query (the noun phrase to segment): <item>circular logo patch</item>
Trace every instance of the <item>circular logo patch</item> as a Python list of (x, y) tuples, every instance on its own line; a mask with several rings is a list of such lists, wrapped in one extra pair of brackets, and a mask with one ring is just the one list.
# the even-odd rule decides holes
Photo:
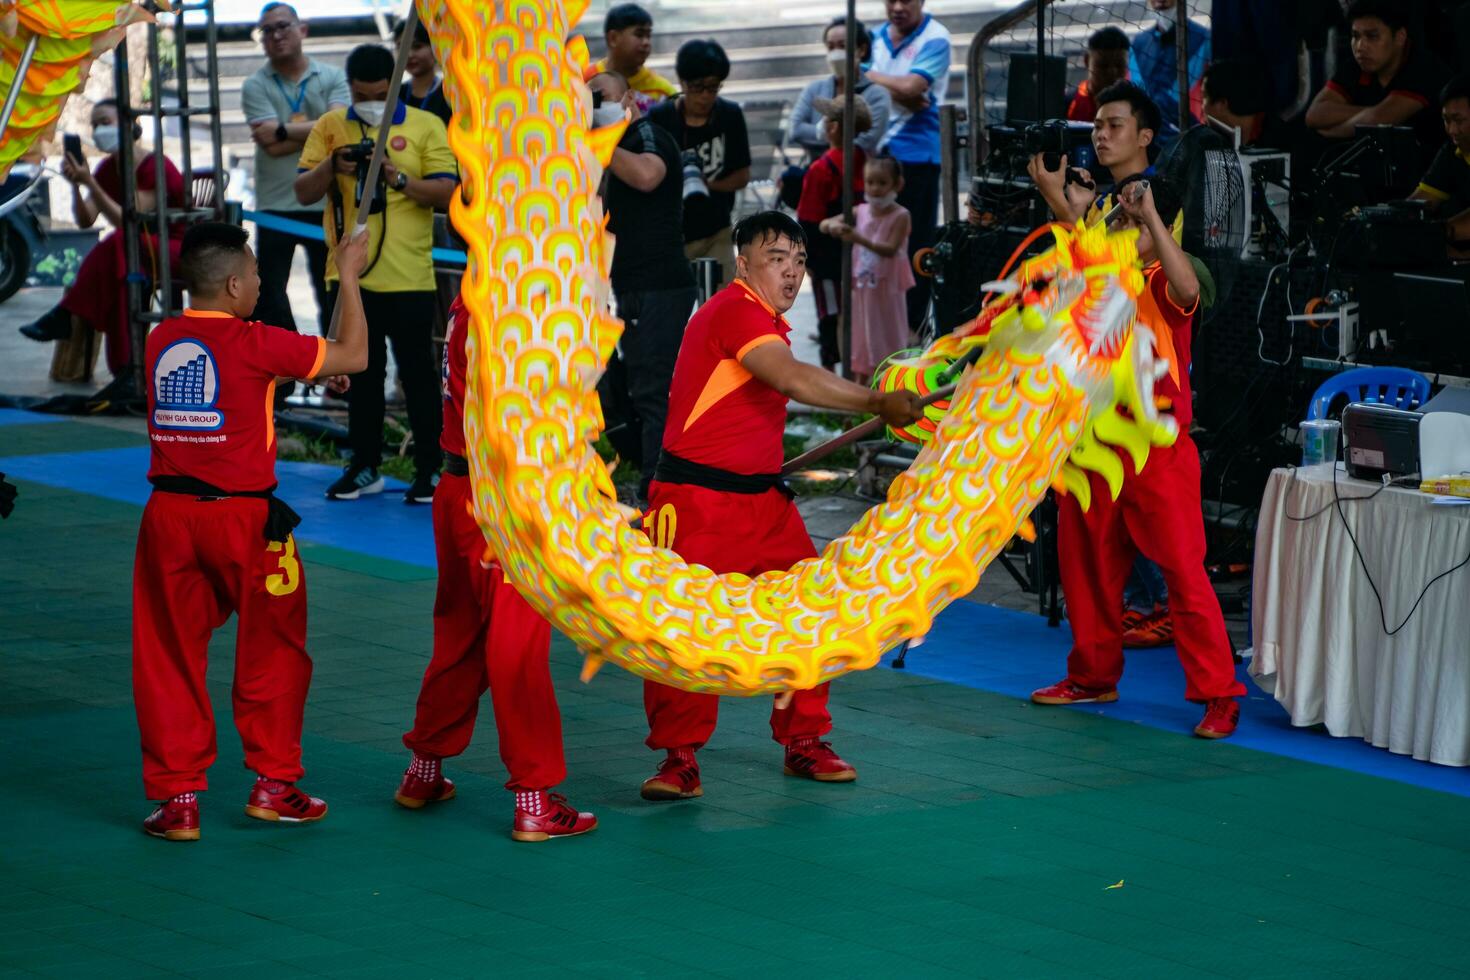
[(407, 141), (402, 135), (394, 137), (389, 144), (394, 150), (401, 151), (405, 150), (407, 147)]

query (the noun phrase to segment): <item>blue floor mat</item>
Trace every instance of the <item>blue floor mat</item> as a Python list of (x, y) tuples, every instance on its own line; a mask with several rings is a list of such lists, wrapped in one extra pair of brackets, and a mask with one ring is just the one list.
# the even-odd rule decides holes
[[(313, 463), (277, 462), (276, 469), (279, 485), (277, 494), (303, 517), (297, 536), (302, 541), (331, 546), (431, 568), (436, 567), (430, 506), (403, 503), (401, 492), (407, 485), (389, 478), (384, 492), (351, 501), (328, 501), (324, 495), (326, 487), (340, 475), (339, 467)], [(73, 453), (55, 453), (3, 458), (2, 470), (13, 477), (144, 506), (152, 489), (145, 479), (149, 461), (148, 446)]]
[[(1064, 678), (1071, 639), (1070, 627), (1050, 628), (1042, 616), (969, 602), (958, 602), (939, 616), (925, 643), (908, 652), (906, 670), (922, 676), (1025, 699), (1034, 689)], [(1423, 762), (1374, 747), (1358, 738), (1335, 738), (1321, 731), (1293, 727), (1283, 707), (1255, 685), (1243, 663), (1236, 672), (1247, 688), (1240, 726), (1230, 743), (1292, 758), (1341, 768), (1470, 797), (1470, 771)], [(1202, 715), (1202, 708), (1184, 701), (1184, 677), (1173, 646), (1126, 652), (1126, 668), (1117, 702), (1045, 708), (1041, 710), (1083, 711), (1181, 733), (1188, 738)]]
[(68, 421), (66, 416), (27, 411), (11, 408), (0, 408), (0, 426), (41, 424)]
[[(909, 652), (906, 662), (912, 674), (1019, 698), (1064, 676), (1071, 635), (1068, 627), (1050, 628), (1041, 616), (962, 600), (940, 615), (925, 643)], [(278, 462), (279, 494), (303, 517), (299, 539), (431, 568), (435, 560), (430, 507), (404, 505), (400, 493), (403, 483), (390, 480), (384, 493), (353, 501), (327, 502), (323, 491), (341, 471), (326, 464)], [(1254, 685), (1242, 664), (1237, 670), (1249, 693), (1242, 701), (1242, 722), (1231, 744), (1470, 797), (1470, 771), (1421, 762), (1372, 747), (1359, 739), (1335, 738), (1314, 730), (1293, 728), (1282, 706)], [(144, 506), (151, 491), (145, 479), (149, 454), (146, 446), (119, 449), (0, 458), (0, 469), (13, 477)], [(1183, 700), (1184, 681), (1174, 648), (1129, 651), (1118, 702), (1043, 709), (1090, 712), (1190, 736), (1202, 709)]]

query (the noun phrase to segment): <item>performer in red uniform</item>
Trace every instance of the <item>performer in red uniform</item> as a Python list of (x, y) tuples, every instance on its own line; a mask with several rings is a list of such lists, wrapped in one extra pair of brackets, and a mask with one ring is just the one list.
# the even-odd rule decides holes
[[(1113, 501), (1103, 478), (1091, 473), (1091, 507), (1085, 513), (1071, 495), (1059, 501), (1059, 554), (1061, 579), (1074, 636), (1066, 679), (1031, 694), (1039, 705), (1115, 701), (1124, 666), (1120, 609), (1125, 584), (1138, 551), (1160, 566), (1168, 588), (1177, 651), (1186, 676), (1186, 699), (1207, 705), (1204, 718), (1194, 731), (1203, 738), (1225, 738), (1234, 732), (1240, 715), (1236, 698), (1246, 692), (1235, 676), (1233, 652), (1218, 602), (1204, 567), (1205, 552), (1198, 452), (1189, 434), (1192, 412), (1189, 372), (1192, 318), (1200, 300), (1200, 283), (1191, 263), (1168, 230), (1180, 208), (1171, 191), (1157, 178), (1151, 188), (1136, 176), (1119, 184), (1123, 213), (1113, 227), (1137, 227), (1148, 287), (1141, 299), (1140, 318), (1157, 330), (1168, 330), (1176, 355), (1175, 371), (1159, 380), (1155, 388), (1179, 424), (1179, 437), (1172, 447), (1152, 449), (1142, 473), (1126, 474), (1120, 497)], [(1155, 188), (1164, 205), (1155, 206)]]
[(133, 582), (133, 687), (141, 738), (145, 794), (161, 803), (143, 824), (148, 834), (170, 840), (198, 840), (200, 833), (197, 793), (207, 788), (206, 771), (216, 758), (215, 727), (205, 679), (209, 636), (234, 613), (238, 618), (232, 713), (244, 746), (244, 764), (259, 776), (246, 804), (246, 814), (262, 820), (311, 821), (325, 816), (327, 805), (293, 786), (302, 774), (300, 740), (303, 712), (312, 666), (305, 649), (307, 602), (304, 575), (291, 530), (300, 519), (271, 493), (276, 486), (273, 393), (278, 378), (310, 378), (359, 372), (367, 362), (367, 331), (357, 287), (357, 272), (366, 262), (365, 235), (339, 245), (337, 264), (344, 272), (339, 340), (333, 342), (242, 319), (255, 308), (260, 282), (244, 228), (211, 222), (192, 227), (182, 240), (181, 269), (192, 303), (182, 316), (161, 322), (146, 344), (152, 494), (141, 519)]
[(490, 688), (501, 757), (511, 778), (505, 786), (516, 794), (512, 838), (523, 842), (587, 833), (597, 826), (596, 816), (573, 809), (561, 795), (548, 792), (566, 777), (559, 711), (549, 670), (550, 625), (525, 602), (487, 553), (486, 539), (469, 510), (472, 494), (465, 448), (463, 409), (466, 389), (469, 313), (458, 298), (452, 306), (443, 364), (443, 427), (440, 441), (446, 464), (433, 501), (433, 522), (439, 571), (434, 616), (434, 652), (422, 682), (413, 729), (402, 740), (414, 754), (394, 799), (411, 810), (455, 796), (455, 786), (442, 772), (442, 758), (460, 755), (470, 742), (481, 696)]
[[(781, 212), (765, 211), (742, 220), (734, 229), (738, 278), (701, 307), (686, 327), (671, 385), (668, 419), (645, 522), (653, 542), (716, 572), (751, 575), (788, 567), (817, 553), (780, 475), (787, 399), (820, 407), (877, 413), (892, 425), (907, 425), (919, 416), (918, 397), (909, 392), (877, 393), (792, 357), (784, 313), (793, 304), (805, 273), (806, 243), (801, 226)], [(685, 799), (703, 795), (695, 753), (715, 731), (719, 701), (717, 695), (687, 692), (647, 680), (644, 689), (650, 748), (667, 752), (655, 775), (642, 784), (642, 798), (653, 800)], [(852, 781), (857, 773), (821, 738), (831, 730), (826, 684), (795, 693), (787, 706), (772, 708), (772, 737), (785, 747), (785, 774), (829, 782)]]

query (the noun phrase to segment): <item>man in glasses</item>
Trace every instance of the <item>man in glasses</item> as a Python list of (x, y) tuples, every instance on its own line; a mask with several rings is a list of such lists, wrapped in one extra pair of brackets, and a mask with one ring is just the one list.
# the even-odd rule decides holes
[[(294, 193), (298, 157), (317, 119), (331, 109), (345, 108), (351, 101), (345, 72), (304, 55), (303, 42), (309, 29), (290, 5), (274, 1), (263, 8), (255, 32), (269, 61), (243, 83), (242, 105), (255, 145), (254, 171), (256, 209), (267, 214), (320, 228), (323, 204), (302, 205)], [(256, 245), (261, 283), (259, 300), (252, 319), (296, 331), (296, 326), (286, 291), (296, 247), (304, 246), (322, 320), (321, 334), (328, 332), (324, 316), (330, 308), (326, 295), (325, 274), (327, 247), (319, 238), (307, 239), (259, 224)]]
[(734, 278), (735, 251), (732, 240), (732, 216), (737, 192), (750, 181), (751, 158), (745, 118), (739, 105), (718, 95), (730, 71), (730, 61), (721, 46), (713, 40), (699, 39), (686, 42), (676, 56), (676, 71), (682, 95), (658, 104), (649, 113), (648, 120), (672, 134), (681, 149), (683, 168), (683, 233), (685, 254), (691, 261), (702, 256), (719, 260), (722, 284), (729, 284)]

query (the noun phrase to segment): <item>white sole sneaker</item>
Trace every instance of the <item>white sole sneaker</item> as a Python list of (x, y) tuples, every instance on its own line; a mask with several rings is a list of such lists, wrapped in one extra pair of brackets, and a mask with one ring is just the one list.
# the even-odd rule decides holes
[(354, 500), (363, 495), (371, 495), (383, 492), (385, 484), (381, 475), (377, 480), (365, 486), (346, 492), (333, 492), (329, 490), (325, 493), (328, 499), (341, 500)]

